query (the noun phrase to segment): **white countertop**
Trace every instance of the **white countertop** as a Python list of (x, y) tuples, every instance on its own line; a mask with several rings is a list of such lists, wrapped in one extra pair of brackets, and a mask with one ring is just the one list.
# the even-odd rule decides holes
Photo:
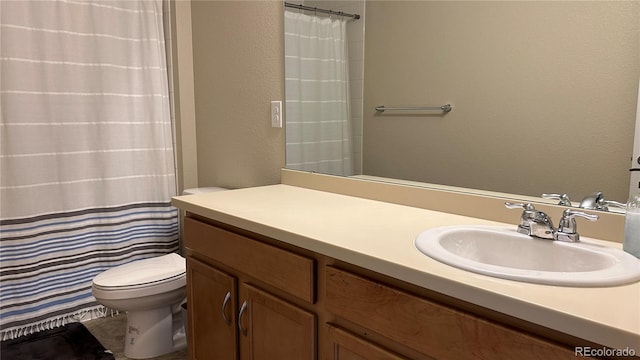
[[(416, 235), (429, 228), (447, 225), (517, 225), (500, 223), (445, 213), (285, 185), (274, 185), (262, 187), (175, 197), (172, 202), (177, 208), (254, 232), (432, 290), (590, 341), (617, 349), (633, 348), (640, 355), (640, 282), (622, 286), (594, 288), (560, 287), (504, 280), (472, 273), (443, 264), (420, 253), (413, 244)], [(607, 243), (616, 248), (620, 244)]]

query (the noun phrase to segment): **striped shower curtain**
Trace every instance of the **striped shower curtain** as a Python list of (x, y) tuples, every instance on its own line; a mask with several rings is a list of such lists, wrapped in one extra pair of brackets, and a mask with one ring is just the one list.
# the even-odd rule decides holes
[(347, 176), (353, 174), (353, 156), (349, 99), (348, 60), (346, 33), (346, 20), (306, 15), (298, 12), (285, 10), (285, 71), (286, 93), (285, 109), (286, 133), (286, 167), (292, 169)]
[(176, 193), (172, 127), (165, 39), (167, 24), (166, 4), (162, 0), (92, 1), (77, 0), (23, 1), (1, 0), (0, 5), (0, 281), (0, 335), (3, 340), (58, 326), (103, 311), (91, 294), (91, 278), (108, 268), (135, 260), (164, 254), (178, 250), (178, 231), (177, 210), (170, 206), (170, 198)]

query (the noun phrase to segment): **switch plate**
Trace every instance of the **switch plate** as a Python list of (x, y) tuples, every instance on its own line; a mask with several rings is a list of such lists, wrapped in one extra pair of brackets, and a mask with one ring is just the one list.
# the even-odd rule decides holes
[(283, 124), (282, 119), (282, 101), (271, 101), (271, 121), (272, 127), (277, 128), (282, 128)]

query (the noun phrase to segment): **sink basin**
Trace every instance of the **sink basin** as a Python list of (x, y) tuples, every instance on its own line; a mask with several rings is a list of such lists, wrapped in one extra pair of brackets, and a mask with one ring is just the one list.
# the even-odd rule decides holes
[(582, 238), (580, 243), (571, 243), (533, 238), (516, 232), (515, 227), (511, 228), (488, 226), (447, 226), (430, 229), (419, 234), (415, 241), (415, 245), (418, 250), (428, 256), (443, 263), (472, 272), (512, 280), (551, 285), (589, 287), (622, 285), (640, 280), (640, 260), (622, 250), (601, 245), (587, 238)]

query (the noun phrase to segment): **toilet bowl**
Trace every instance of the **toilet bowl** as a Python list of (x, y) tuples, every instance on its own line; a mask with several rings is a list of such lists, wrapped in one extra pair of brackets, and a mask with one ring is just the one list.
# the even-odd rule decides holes
[(142, 359), (159, 356), (186, 347), (186, 338), (181, 313), (181, 305), (186, 299), (186, 263), (184, 258), (177, 254), (170, 254), (136, 261), (109, 269), (99, 274), (93, 279), (92, 288), (93, 295), (99, 303), (109, 308), (127, 312), (127, 321), (124, 353), (127, 358)]

